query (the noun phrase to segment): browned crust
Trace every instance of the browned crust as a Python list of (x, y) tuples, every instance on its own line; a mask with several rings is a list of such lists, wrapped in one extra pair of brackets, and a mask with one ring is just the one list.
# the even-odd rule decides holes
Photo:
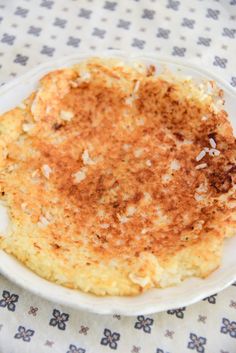
[[(88, 250), (103, 260), (128, 256), (131, 262), (143, 252), (149, 252), (164, 261), (184, 248), (200, 242), (212, 232), (219, 238), (225, 237), (225, 228), (234, 222), (231, 218), (236, 209), (228, 206), (235, 201), (235, 167), (236, 145), (226, 112), (215, 113), (208, 102), (184, 98), (180, 82), (169, 82), (163, 78), (153, 78), (154, 71), (152, 67), (144, 74), (124, 71), (120, 68), (112, 69), (98, 61), (89, 63), (92, 78), (76, 86), (70, 85), (78, 76), (78, 70), (69, 69), (52, 72), (41, 80), (41, 94), (36, 102), (37, 120), (31, 113), (31, 104), (36, 95), (29, 97), (26, 110), (16, 109), (2, 117), (2, 121), (16, 115), (21, 123), (15, 136), (4, 144), (8, 151), (8, 158), (1, 161), (2, 166), (0, 183), (3, 197), (11, 208), (11, 218), (23, 222), (26, 217), (34, 224), (38, 223), (42, 215), (51, 214), (53, 220), (39, 232), (51, 246), (50, 251), (63, 259), (67, 246), (78, 247), (86, 241)], [(197, 163), (196, 157), (209, 143), (210, 138), (214, 139), (221, 155), (214, 157), (207, 154)], [(138, 80), (140, 85), (132, 106), (125, 101), (132, 93)], [(26, 121), (36, 124), (30, 133), (26, 134), (20, 129)], [(60, 115), (61, 110), (73, 112), (74, 116), (70, 121), (61, 120)], [(77, 183), (72, 175), (84, 169), (87, 177)], [(88, 151), (90, 157), (95, 163), (85, 165), (82, 158), (84, 151)], [(45, 178), (41, 171), (43, 165), (49, 166), (52, 171), (49, 178)], [(202, 200), (196, 200), (197, 189), (204, 183), (208, 191), (200, 192)], [(170, 171), (172, 161), (178, 161), (179, 169)], [(197, 170), (196, 165), (207, 162), (207, 168)], [(57, 84), (57, 95), (48, 93), (53, 86)], [(10, 172), (5, 168), (17, 163), (17, 169)], [(22, 206), (25, 202), (30, 210), (28, 214), (22, 211)], [(41, 249), (40, 240), (34, 242), (36, 249)], [(34, 157), (29, 152), (30, 148), (36, 152)], [(129, 206), (133, 208), (133, 214), (129, 214)], [(170, 175), (170, 180), (165, 179), (166, 174)], [(207, 122), (201, 119), (207, 115)]]

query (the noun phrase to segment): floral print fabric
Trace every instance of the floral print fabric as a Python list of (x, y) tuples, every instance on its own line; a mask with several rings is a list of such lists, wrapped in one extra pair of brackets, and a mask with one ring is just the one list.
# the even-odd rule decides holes
[[(235, 64), (236, 42), (236, 0), (75, 0), (14, 0), (10, 1), (0, 0), (0, 85), (25, 72), (38, 64), (60, 56), (89, 50), (93, 52), (110, 48), (121, 49), (125, 51), (149, 52), (189, 61), (208, 68), (226, 80), (231, 86), (236, 88), (236, 71)], [(236, 283), (217, 295), (211, 295), (198, 303), (188, 307), (172, 308), (166, 312), (150, 315), (139, 315), (135, 317), (126, 317), (118, 314), (101, 316), (80, 311), (49, 302), (22, 289), (0, 275), (0, 353), (111, 353), (236, 353)]]
[(236, 305), (231, 304), (235, 303), (236, 291), (236, 286), (232, 285), (222, 292), (210, 297), (215, 299), (203, 300), (188, 307), (172, 309), (165, 312), (149, 315), (140, 315), (133, 317), (126, 317), (118, 314), (110, 315), (98, 315), (76, 310), (49, 302), (23, 290), (0, 276), (0, 283), (3, 288), (0, 292), (0, 353), (48, 353), (102, 353), (106, 352), (131, 353), (236, 353)]

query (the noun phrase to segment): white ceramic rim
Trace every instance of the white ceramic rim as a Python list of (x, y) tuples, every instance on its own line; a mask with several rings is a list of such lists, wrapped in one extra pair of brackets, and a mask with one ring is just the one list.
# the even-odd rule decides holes
[[(206, 297), (222, 290), (231, 284), (236, 280), (236, 265), (234, 251), (236, 247), (236, 237), (226, 240), (223, 258), (222, 267), (216, 271), (206, 279), (191, 278), (174, 287), (162, 289), (152, 289), (143, 294), (133, 297), (99, 297), (76, 290), (69, 289), (45, 280), (32, 272), (14, 258), (0, 250), (0, 272), (13, 282), (26, 289), (50, 301), (95, 313), (104, 314), (117, 314), (128, 315), (149, 314), (180, 307), (186, 306), (194, 303)], [(18, 99), (12, 104), (9, 100), (9, 109), (19, 103), (24, 98), (22, 94), (26, 96), (24, 87), (29, 85), (29, 81), (32, 81), (33, 87), (38, 79), (51, 70), (66, 67), (91, 57), (115, 57), (128, 62), (139, 61), (156, 63), (156, 64), (169, 66), (174, 65), (184, 71), (189, 69), (195, 71), (201, 76), (215, 80), (232, 101), (236, 101), (236, 91), (226, 82), (213, 73), (187, 61), (160, 56), (150, 53), (144, 55), (135, 53), (131, 54), (117, 50), (107, 50), (107, 51), (96, 53), (91, 52), (76, 54), (57, 59), (51, 60), (46, 63), (40, 65), (21, 76), (4, 85), (0, 89), (0, 107), (5, 95), (10, 95), (9, 92), (19, 92)]]

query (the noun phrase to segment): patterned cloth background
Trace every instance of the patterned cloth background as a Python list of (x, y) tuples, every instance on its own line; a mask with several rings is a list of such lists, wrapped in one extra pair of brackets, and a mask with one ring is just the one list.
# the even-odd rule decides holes
[[(232, 86), (236, 88), (236, 0), (122, 0), (118, 1), (92, 0), (0, 0), (0, 85), (12, 78), (49, 59), (85, 50), (95, 51), (110, 48), (118, 48), (123, 50), (142, 51), (182, 58), (205, 66), (227, 80)], [(121, 353), (236, 353), (236, 283), (217, 295), (212, 296), (192, 306), (153, 315), (133, 317), (101, 316), (78, 311), (48, 302), (21, 289), (0, 276), (0, 353), (108, 353), (114, 351)]]

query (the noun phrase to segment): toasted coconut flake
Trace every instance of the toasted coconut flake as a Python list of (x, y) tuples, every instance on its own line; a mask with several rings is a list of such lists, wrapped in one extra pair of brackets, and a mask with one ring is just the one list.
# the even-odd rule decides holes
[(203, 169), (207, 167), (208, 166), (207, 163), (201, 163), (203, 164), (199, 164), (194, 168), (199, 169)]
[(220, 155), (220, 151), (214, 148), (213, 148), (209, 150), (209, 155), (213, 157), (218, 156)]
[(22, 130), (27, 133), (28, 132), (32, 130), (35, 126), (35, 124), (33, 123), (23, 123), (22, 126)]
[(137, 81), (134, 86), (133, 92), (132, 92), (131, 96), (127, 97), (125, 101), (126, 104), (128, 105), (132, 105), (135, 99), (136, 100), (138, 98), (137, 91), (139, 90), (140, 82), (141, 81)]
[(74, 179), (74, 182), (78, 184), (79, 183), (85, 179), (86, 177), (86, 170), (82, 169), (81, 170), (77, 172), (72, 175)]
[(144, 201), (148, 203), (149, 203), (153, 200), (151, 194), (147, 192), (144, 192)]
[(126, 216), (133, 216), (134, 215), (136, 211), (136, 207), (132, 206), (128, 206), (126, 214), (128, 215)]
[(46, 115), (50, 113), (52, 109), (52, 107), (51, 106), (47, 106), (46, 109), (45, 114), (46, 112)]
[(195, 193), (194, 197), (197, 202), (198, 200), (198, 202), (203, 200), (204, 198), (204, 196), (197, 193)]
[(209, 141), (210, 144), (213, 149), (217, 148), (216, 147), (216, 143), (214, 139), (212, 138), (210, 138)]
[(207, 185), (205, 183), (201, 183), (198, 188), (196, 188), (197, 193), (206, 193), (208, 190)]
[(136, 121), (136, 122), (138, 126), (142, 126), (146, 123), (145, 122), (144, 118), (141, 118)]
[(117, 218), (118, 218), (120, 223), (123, 224), (127, 223), (129, 219), (128, 218), (127, 216), (123, 215), (121, 215), (117, 214)]
[(206, 154), (205, 150), (203, 150), (197, 155), (196, 160), (197, 161), (201, 161), (199, 160), (203, 159)]
[(87, 81), (91, 79), (91, 75), (90, 72), (89, 72), (85, 71), (87, 72), (82, 72), (80, 73), (80, 77), (83, 81)]
[(91, 78), (91, 76), (90, 72), (85, 71), (81, 71), (79, 74), (79, 77), (78, 77), (73, 81), (70, 82), (71, 87), (76, 88), (82, 84), (83, 83), (89, 82)]
[(28, 209), (28, 204), (25, 202), (24, 201), (21, 205), (21, 207), (22, 211), (28, 215), (31, 215), (31, 212), (29, 208)]
[(34, 178), (39, 176), (38, 173), (39, 171), (37, 169), (33, 171), (31, 175), (33, 179)]
[(91, 159), (89, 155), (89, 151), (87, 149), (85, 150), (84, 151), (82, 155), (82, 158), (84, 165), (94, 165), (95, 163), (95, 161)]
[(104, 229), (108, 229), (110, 226), (110, 224), (106, 223), (104, 223), (99, 226)]
[(21, 204), (21, 208), (24, 212), (27, 208), (27, 204), (28, 203), (24, 202), (22, 203)]
[(137, 148), (134, 152), (134, 156), (137, 158), (141, 157), (141, 156), (143, 153), (143, 148)]
[(221, 98), (216, 99), (212, 104), (211, 107), (216, 113), (219, 113), (223, 108), (224, 104), (224, 100)]
[(74, 113), (70, 111), (68, 111), (62, 110), (60, 113), (60, 118), (65, 121), (71, 121), (74, 116)]
[(184, 145), (189, 145), (193, 144), (193, 141), (185, 139), (182, 143)]
[(39, 88), (35, 97), (31, 105), (31, 112), (35, 121), (39, 121), (40, 119), (40, 114), (38, 114), (38, 109), (36, 109), (38, 105), (40, 98), (39, 98), (41, 94), (42, 90), (43, 89)]
[(97, 213), (98, 216), (102, 218), (106, 217), (104, 216), (106, 215), (104, 210), (103, 209), (99, 209)]
[(167, 174), (166, 174), (162, 176), (162, 180), (165, 184), (165, 182), (169, 182), (171, 179), (171, 175)]
[(173, 160), (171, 163), (170, 167), (172, 170), (176, 170), (176, 171), (180, 169), (180, 164), (177, 160)]
[(131, 146), (130, 144), (124, 144), (123, 146), (123, 150), (127, 152), (127, 150), (128, 152)]
[(132, 105), (133, 101), (133, 97), (131, 96), (125, 99), (125, 104), (130, 105)]
[(133, 91), (134, 95), (139, 89), (140, 85), (140, 81), (137, 81), (135, 84)]
[(47, 227), (50, 223), (50, 222), (45, 216), (41, 215), (39, 218), (39, 220), (37, 224), (38, 224), (38, 226), (43, 228)]
[(204, 220), (198, 220), (200, 221), (196, 221), (194, 224), (194, 229), (198, 230), (202, 230), (203, 226), (204, 222), (205, 224)]
[(149, 282), (150, 284), (150, 278), (148, 277), (142, 277), (135, 275), (137, 274), (131, 273), (129, 275), (130, 280), (134, 283), (140, 285), (141, 287), (145, 287)]
[(7, 171), (10, 172), (11, 172), (18, 169), (19, 165), (17, 163), (13, 163), (15, 164), (12, 164), (7, 167)]
[(141, 235), (147, 234), (146, 233), (150, 230), (148, 228), (143, 228), (141, 231)]
[(70, 81), (70, 84), (72, 88), (76, 88), (80, 85), (79, 84), (77, 80), (73, 81)]
[(140, 73), (145, 74), (147, 69), (146, 65), (143, 63), (134, 61), (134, 62), (131, 63), (131, 64), (135, 70), (136, 70)]
[(49, 179), (51, 172), (52, 174), (52, 169), (46, 164), (44, 164), (41, 169), (42, 172), (44, 176), (48, 179)]

